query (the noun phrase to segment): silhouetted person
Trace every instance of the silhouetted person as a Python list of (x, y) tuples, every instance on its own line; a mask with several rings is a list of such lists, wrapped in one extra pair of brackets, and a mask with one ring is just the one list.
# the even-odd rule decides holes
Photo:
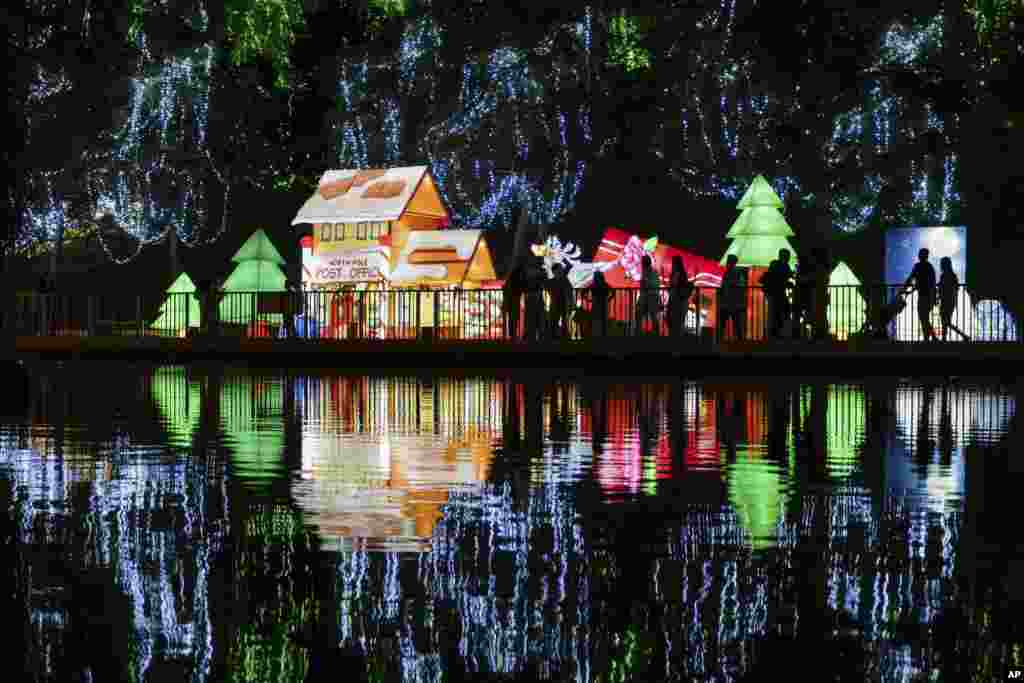
[(790, 251), (784, 248), (779, 250), (779, 258), (772, 261), (761, 281), (768, 307), (768, 337), (773, 338), (779, 338), (783, 335), (791, 314), (789, 301), (787, 295), (792, 287), (792, 280), (793, 274), (789, 264), (790, 258)]
[(603, 383), (598, 383), (592, 389), (590, 405), (591, 411), (592, 437), (592, 444), (594, 452), (600, 454), (603, 450), (603, 444), (607, 437), (608, 425), (608, 405), (607, 386)]
[(936, 340), (936, 336), (930, 320), (930, 313), (935, 303), (936, 285), (936, 274), (934, 268), (929, 262), (929, 250), (923, 247), (919, 252), (919, 261), (914, 266), (903, 286), (909, 286), (913, 281), (917, 294), (917, 308), (918, 318), (926, 341)]
[(596, 271), (590, 288), (591, 310), (591, 331), (593, 337), (604, 337), (608, 335), (609, 305), (615, 293), (607, 284), (603, 272)]
[(660, 307), (660, 284), (658, 276), (653, 267), (653, 261), (649, 255), (643, 255), (640, 288), (635, 317), (635, 334), (640, 335), (643, 331), (644, 321), (650, 320), (657, 333), (659, 323), (658, 314)]
[(530, 264), (525, 271), (526, 283), (525, 306), (525, 336), (528, 341), (538, 341), (542, 339), (545, 320), (543, 299), (544, 273), (536, 264)]
[(563, 264), (555, 264), (553, 268), (554, 277), (548, 281), (548, 289), (550, 296), (549, 321), (550, 338), (555, 339), (560, 339), (569, 337), (569, 324), (571, 312), (574, 307), (575, 292), (568, 277), (568, 268)]
[(737, 442), (740, 437), (744, 412), (743, 400), (730, 391), (720, 393), (717, 399), (717, 411), (719, 418), (719, 430), (721, 442), (725, 449), (729, 463), (735, 462), (737, 453)]
[(686, 415), (685, 388), (681, 381), (677, 380), (671, 383), (669, 400), (668, 419), (669, 435), (673, 461), (681, 466), (685, 466), (685, 451), (687, 443), (686, 426)]
[(518, 339), (520, 312), (523, 292), (525, 288), (524, 271), (521, 266), (516, 266), (508, 275), (504, 284), (502, 306), (505, 324), (505, 334), (510, 339)]
[(950, 396), (949, 385), (945, 384), (941, 389), (940, 412), (938, 431), (938, 447), (940, 459), (940, 465), (947, 470), (952, 464), (952, 455), (956, 446), (954, 430), (951, 417)]
[(684, 328), (687, 313), (689, 309), (689, 302), (695, 289), (688, 276), (681, 256), (673, 256), (670, 284), (668, 307), (670, 334), (673, 337), (681, 336)]
[(568, 411), (568, 398), (567, 394), (568, 388), (556, 383), (552, 389), (551, 402), (551, 416), (549, 437), (552, 443), (552, 449), (554, 453), (563, 453), (567, 451), (570, 434)]
[(940, 308), (940, 315), (942, 326), (942, 341), (947, 341), (948, 330), (952, 329), (965, 341), (970, 341), (970, 337), (951, 322), (956, 308), (960, 289), (960, 284), (957, 276), (953, 270), (951, 258), (947, 256), (940, 259), (940, 269), (941, 273), (938, 284), (938, 289)]
[(741, 339), (745, 338), (746, 304), (747, 289), (746, 284), (746, 269), (737, 267), (738, 257), (734, 254), (730, 254), (727, 258), (726, 269), (718, 295), (718, 336), (720, 341), (725, 339), (726, 322), (732, 320), (735, 339)]
[(503, 444), (505, 448), (515, 450), (519, 448), (520, 442), (520, 429), (521, 417), (519, 411), (519, 406), (517, 384), (510, 382), (506, 382), (504, 388), (504, 435)]
[(808, 328), (812, 326), (813, 316), (813, 303), (815, 276), (815, 258), (809, 254), (801, 254), (800, 263), (795, 274), (795, 286), (793, 292), (793, 306), (794, 334), (796, 338), (804, 339)]
[(928, 473), (928, 467), (935, 449), (935, 443), (932, 439), (931, 428), (931, 411), (934, 401), (935, 387), (927, 384), (922, 388), (923, 394), (917, 427), (916, 441), (914, 458), (918, 475), (922, 480), (926, 478)]
[(543, 388), (537, 381), (525, 381), (524, 386), (524, 418), (526, 439), (525, 446), (528, 453), (532, 455), (541, 448), (543, 441)]
[(788, 387), (771, 384), (766, 395), (767, 441), (767, 452), (769, 459), (780, 464), (787, 462), (788, 456), (787, 436), (789, 431), (790, 417), (791, 392)]

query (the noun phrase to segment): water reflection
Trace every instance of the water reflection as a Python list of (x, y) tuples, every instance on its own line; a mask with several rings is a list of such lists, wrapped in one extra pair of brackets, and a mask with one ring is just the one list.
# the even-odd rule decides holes
[[(304, 376), (173, 367), (130, 374), (104, 371), (101, 396), (97, 377), (54, 370), (38, 377), (25, 419), (0, 425), (0, 479), (12, 484), (18, 593), (30, 615), (29, 660), (38, 680), (70, 680), (88, 670), (96, 681), (172, 675), (177, 680), (302, 680), (322, 644), (354, 643), (376, 680), (438, 681), (448, 672), (520, 672), (562, 680), (733, 680), (760, 672), (794, 643), (847, 659), (862, 678), (897, 681), (933, 672), (938, 660), (971, 651), (994, 670), (1011, 662), (1013, 648), (990, 645), (992, 616), (938, 648), (946, 613), (957, 614), (962, 582), (979, 576), (961, 539), (990, 536), (970, 510), (983, 474), (999, 462), (990, 453), (1014, 447), (1015, 393), (997, 386), (948, 382), (729, 384), (687, 381), (629, 386), (590, 382)], [(112, 606), (102, 629), (91, 616), (96, 603)], [(113, 658), (94, 642), (102, 636), (115, 643)]]

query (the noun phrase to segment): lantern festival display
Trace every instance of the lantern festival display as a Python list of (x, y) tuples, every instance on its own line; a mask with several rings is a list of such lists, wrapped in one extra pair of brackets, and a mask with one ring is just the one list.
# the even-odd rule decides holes
[[(966, 271), (967, 251), (966, 226), (932, 226), (890, 228), (885, 234), (885, 280), (888, 285), (900, 285), (906, 281), (918, 259), (918, 253), (921, 248), (929, 249), (929, 261), (935, 269), (937, 279), (941, 276), (940, 263), (942, 257), (949, 257), (952, 262), (952, 268), (962, 285), (967, 285)], [(906, 305), (892, 323), (890, 331), (892, 338), (898, 341), (922, 341), (924, 337), (918, 320), (917, 303), (917, 292), (913, 291), (906, 298)], [(959, 293), (953, 323), (971, 335), (973, 325), (973, 307), (966, 288), (962, 286)], [(941, 332), (941, 322), (937, 305), (931, 312), (930, 321), (937, 334)]]
[(780, 249), (788, 249), (791, 255), (790, 266), (794, 269), (797, 265), (796, 251), (787, 239), (795, 234), (782, 215), (783, 202), (764, 177), (759, 175), (754, 180), (738, 204), (741, 213), (728, 232), (727, 237), (733, 240), (720, 262), (724, 267), (730, 255), (735, 255), (738, 260), (737, 266), (747, 269), (747, 309), (746, 335), (748, 339), (763, 339), (766, 324), (764, 292), (757, 286), (771, 262), (778, 257)]
[(284, 320), (280, 308), (281, 297), (273, 295), (286, 292), (287, 277), (281, 267), (286, 263), (263, 230), (257, 230), (242, 246), (232, 259), (236, 266), (223, 285), (224, 294), (218, 306), (219, 318), (223, 323), (248, 326), (248, 336), (270, 336), (269, 324), (280, 326)]
[[(326, 306), (315, 312), (322, 337), (345, 338), (356, 327), (369, 336), (392, 338), (417, 335), (420, 328), (435, 327), (440, 334), (455, 325), (466, 327), (456, 331), (464, 336), (482, 328), (481, 321), (489, 315), (487, 296), (470, 302), (458, 296), (432, 296), (439, 290), (494, 288), (497, 283), (489, 248), (482, 231), (449, 229), (449, 212), (426, 165), (383, 169), (325, 171), (315, 192), (301, 208), (291, 224), (313, 224), (312, 239), (303, 238), (303, 289), (331, 293)], [(430, 290), (417, 295), (410, 293), (380, 297), (368, 293), (387, 289)]]
[[(592, 283), (594, 271), (601, 270), (609, 287), (616, 289), (639, 289), (643, 256), (650, 256), (662, 287), (662, 304), (667, 303), (673, 257), (680, 256), (691, 283), (699, 290), (691, 301), (691, 309), (685, 322), (687, 330), (714, 326), (714, 291), (720, 286), (724, 268), (712, 260), (660, 242), (656, 236), (643, 240), (640, 236), (615, 228), (607, 228), (595, 254), (592, 266), (577, 265), (576, 287), (587, 287)], [(610, 304), (609, 315), (611, 319), (627, 323), (631, 320), (632, 308), (626, 297), (615, 297)], [(660, 333), (668, 334), (666, 326)], [(663, 320), (662, 325), (667, 326), (667, 321)], [(570, 271), (571, 281), (574, 274)]]
[(861, 282), (847, 265), (840, 261), (830, 274), (829, 285), (830, 290), (827, 311), (830, 333), (838, 340), (843, 341), (847, 340), (851, 334), (858, 332), (863, 326), (866, 320), (866, 302), (860, 291)]
[(196, 296), (196, 286), (186, 272), (182, 272), (167, 290), (167, 297), (161, 306), (157, 319), (149, 326), (153, 329), (158, 330), (165, 334), (172, 333), (184, 338), (188, 328), (199, 328), (201, 319), (199, 302)]

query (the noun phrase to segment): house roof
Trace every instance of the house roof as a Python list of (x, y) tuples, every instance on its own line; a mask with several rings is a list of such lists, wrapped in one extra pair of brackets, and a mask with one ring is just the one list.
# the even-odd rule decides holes
[(448, 213), (426, 165), (370, 170), (347, 169), (326, 171), (321, 178), (316, 192), (306, 201), (292, 221), (292, 225), (302, 224), (364, 222), (397, 220), (407, 211), (448, 219)]
[[(442, 280), (448, 277), (448, 264), (467, 264), (473, 260), (478, 250), (482, 247), (483, 230), (425, 230), (410, 232), (408, 239), (398, 259), (397, 266), (390, 276), (393, 283), (411, 282), (426, 278)], [(488, 257), (488, 263), (484, 264), (486, 279), (495, 279), (493, 265)], [(421, 260), (414, 259), (416, 252), (424, 253), (432, 252)]]

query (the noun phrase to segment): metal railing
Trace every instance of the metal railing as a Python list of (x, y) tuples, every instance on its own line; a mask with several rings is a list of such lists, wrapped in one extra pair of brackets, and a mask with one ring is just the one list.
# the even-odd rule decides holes
[(42, 336), (77, 335), (187, 336), (198, 333), (225, 336), (346, 340), (503, 340), (513, 342), (549, 340), (586, 340), (605, 337), (656, 336), (696, 340), (828, 339), (842, 341), (863, 337), (897, 341), (923, 341), (922, 315), (940, 340), (947, 330), (947, 339), (1013, 343), (1022, 339), (1021, 321), (995, 300), (974, 302), (964, 286), (945, 304), (937, 300), (927, 311), (919, 311), (917, 293), (896, 285), (830, 286), (822, 298), (813, 291), (794, 289), (783, 298), (768, 297), (758, 286), (728, 292), (713, 288), (695, 288), (686, 303), (677, 305), (668, 289), (650, 291), (631, 289), (609, 290), (606, 299), (587, 289), (576, 289), (563, 306), (550, 291), (530, 291), (506, 302), (504, 291), (491, 289), (419, 290), (324, 290), (273, 293), (229, 292), (206, 298), (198, 294), (174, 293), (161, 295), (21, 294), (3, 317), (3, 327), (17, 335)]

